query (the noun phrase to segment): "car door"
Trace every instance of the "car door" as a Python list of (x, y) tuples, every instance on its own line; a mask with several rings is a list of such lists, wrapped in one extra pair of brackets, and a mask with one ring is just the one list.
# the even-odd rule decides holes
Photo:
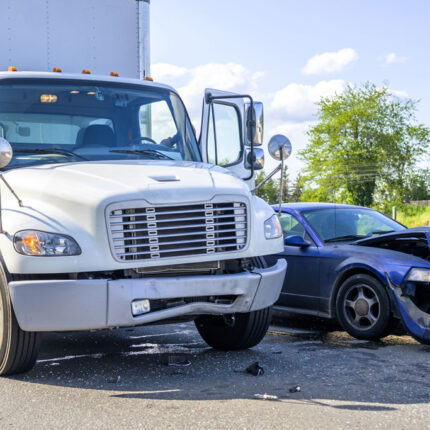
[(283, 212), (280, 217), (284, 238), (293, 235), (299, 235), (311, 245), (305, 247), (293, 246), (285, 246), (283, 252), (277, 256), (286, 259), (288, 263), (288, 268), (280, 297), (277, 304), (284, 307), (295, 308), (305, 311), (315, 312), (320, 311), (320, 296), (319, 273), (320, 268), (319, 249), (309, 235), (304, 226), (292, 213), (287, 212)]

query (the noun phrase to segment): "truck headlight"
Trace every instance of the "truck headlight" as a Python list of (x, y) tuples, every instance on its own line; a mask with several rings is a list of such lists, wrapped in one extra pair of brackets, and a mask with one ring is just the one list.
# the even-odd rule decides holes
[(407, 277), (407, 281), (420, 282), (426, 282), (430, 283), (430, 269), (420, 268), (412, 268), (409, 273)]
[(282, 236), (282, 228), (277, 215), (273, 214), (270, 218), (265, 221), (264, 224), (265, 238), (268, 239), (273, 239), (278, 238)]
[(14, 236), (14, 246), (16, 251), (21, 254), (31, 256), (68, 256), (81, 254), (81, 250), (79, 246), (73, 238), (64, 235), (33, 230), (24, 230), (17, 232)]

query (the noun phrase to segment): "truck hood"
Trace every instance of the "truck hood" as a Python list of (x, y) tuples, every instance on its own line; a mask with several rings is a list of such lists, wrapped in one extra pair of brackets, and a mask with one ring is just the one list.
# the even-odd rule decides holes
[(227, 170), (214, 166), (202, 163), (164, 160), (116, 160), (112, 161), (85, 162), (47, 165), (15, 169), (7, 172), (5, 176), (11, 186), (26, 206), (29, 200), (43, 200), (45, 203), (64, 200), (74, 200), (83, 205), (88, 199), (94, 205), (95, 201), (108, 203), (113, 201), (143, 199), (152, 204), (165, 204), (185, 201), (190, 202), (208, 200), (216, 194), (249, 194), (249, 190), (243, 181), (229, 174)]

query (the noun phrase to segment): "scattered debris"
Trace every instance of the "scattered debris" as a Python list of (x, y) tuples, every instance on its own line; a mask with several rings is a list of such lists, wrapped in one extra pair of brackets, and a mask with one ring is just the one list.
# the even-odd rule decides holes
[(251, 374), (255, 376), (262, 376), (264, 373), (264, 368), (259, 365), (259, 362), (255, 362), (250, 365), (244, 370), (234, 370), (234, 372), (239, 373), (247, 373)]
[(251, 374), (255, 376), (262, 376), (264, 373), (264, 368), (259, 365), (259, 362), (255, 362), (246, 368), (246, 372)]
[(266, 394), (254, 394), (254, 398), (260, 399), (263, 400), (279, 401), (279, 397), (275, 395), (271, 395), (264, 393)]
[(117, 378), (113, 377), (108, 379), (108, 383), (114, 383), (118, 384), (119, 383), (121, 379), (120, 375), (118, 375)]
[(299, 386), (293, 386), (295, 387), (291, 387), (289, 390), (290, 393), (300, 392), (301, 391), (301, 387)]
[(272, 354), (282, 354), (282, 351), (280, 350), (275, 350), (277, 351), (272, 351)]
[(167, 366), (168, 365), (169, 366), (186, 367), (191, 365), (191, 362), (183, 356), (179, 356), (172, 355), (168, 356)]

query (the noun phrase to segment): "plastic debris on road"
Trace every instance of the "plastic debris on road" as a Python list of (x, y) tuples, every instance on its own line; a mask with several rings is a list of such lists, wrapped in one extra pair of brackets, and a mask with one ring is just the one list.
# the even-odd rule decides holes
[(191, 362), (183, 356), (177, 356), (171, 355), (173, 356), (168, 356), (168, 358), (167, 365), (170, 366), (182, 367), (186, 367), (191, 365)]
[(263, 367), (259, 365), (259, 362), (255, 362), (250, 365), (244, 370), (234, 370), (234, 372), (239, 373), (247, 373), (251, 374), (255, 376), (262, 376), (264, 373), (264, 369)]
[(271, 395), (264, 393), (266, 394), (254, 394), (254, 398), (260, 399), (263, 400), (279, 401), (279, 397), (275, 395)]
[(301, 387), (299, 386), (293, 386), (295, 387), (291, 387), (289, 390), (290, 393), (300, 392), (301, 391)]

